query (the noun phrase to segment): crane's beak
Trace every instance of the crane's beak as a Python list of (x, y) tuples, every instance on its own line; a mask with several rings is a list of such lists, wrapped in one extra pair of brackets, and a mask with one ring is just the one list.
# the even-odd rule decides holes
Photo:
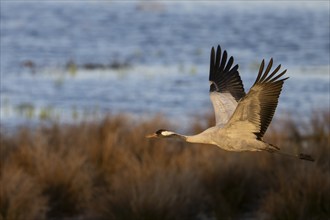
[(155, 133), (147, 135), (144, 137), (149, 138), (156, 138), (157, 136), (157, 134)]

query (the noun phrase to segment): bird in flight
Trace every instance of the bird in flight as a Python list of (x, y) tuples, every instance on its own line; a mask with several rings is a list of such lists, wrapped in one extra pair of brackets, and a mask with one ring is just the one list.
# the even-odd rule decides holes
[(284, 82), (288, 77), (283, 78), (286, 70), (279, 72), (281, 65), (277, 66), (272, 72), (273, 59), (271, 59), (265, 69), (265, 61), (262, 60), (257, 77), (249, 92), (245, 93), (242, 81), (238, 71), (238, 65), (234, 65), (234, 59), (231, 55), (229, 59), (226, 50), (222, 52), (221, 47), (218, 46), (216, 52), (213, 46), (211, 50), (209, 75), (210, 87), (210, 98), (214, 108), (216, 125), (207, 129), (199, 134), (189, 136), (180, 134), (169, 130), (161, 129), (145, 137), (152, 138), (173, 138), (180, 139), (187, 142), (194, 143), (212, 144), (228, 151), (235, 151), (239, 152), (246, 151), (267, 151), (295, 157), (306, 160), (313, 161), (312, 156), (301, 153), (297, 155), (282, 153), (280, 148), (264, 141), (263, 137), (273, 117)]

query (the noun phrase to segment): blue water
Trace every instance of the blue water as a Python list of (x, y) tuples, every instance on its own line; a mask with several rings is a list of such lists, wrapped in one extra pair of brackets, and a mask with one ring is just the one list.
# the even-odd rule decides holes
[[(276, 65), (280, 64), (289, 70), (287, 74), (290, 78), (285, 84), (277, 113), (278, 117), (290, 113), (305, 116), (318, 109), (329, 109), (329, 37), (329, 2), (293, 2), (289, 3), (281, 1), (261, 2), (198, 2), (194, 3), (160, 2), (156, 3), (138, 2), (76, 1), (28, 2), (6, 1), (1, 3), (1, 123), (4, 127), (25, 123), (38, 123), (43, 120), (73, 121), (101, 116), (110, 112), (115, 113), (124, 112), (139, 117), (146, 117), (161, 112), (170, 117), (187, 121), (196, 115), (207, 113), (213, 111), (208, 96), (208, 68), (210, 48), (219, 44), (235, 57), (235, 62), (240, 65), (240, 72), (245, 85), (245, 91), (249, 89), (255, 78), (260, 60), (273, 57)], [(122, 68), (98, 68), (91, 70), (82, 67), (87, 64), (109, 65), (114, 62), (124, 64)], [(76, 64), (74, 70), (66, 68), (69, 62)]]

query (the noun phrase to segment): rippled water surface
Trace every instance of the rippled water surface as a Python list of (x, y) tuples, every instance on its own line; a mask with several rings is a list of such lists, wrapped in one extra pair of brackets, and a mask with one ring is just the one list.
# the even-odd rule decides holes
[(208, 95), (208, 68), (210, 48), (219, 44), (235, 57), (235, 62), (240, 64), (240, 73), (245, 85), (245, 90), (249, 89), (256, 76), (258, 67), (262, 59), (274, 58), (274, 63), (288, 69), (287, 75), (291, 78), (285, 83), (276, 117), (289, 113), (300, 116), (305, 116), (318, 109), (329, 109), (329, 2), (303, 2), (289, 3), (272, 1), (267, 3), (257, 2), (184, 3), (166, 2), (162, 3), (130, 2), (38, 2), (24, 2), (8, 1), (1, 4), (1, 124), (6, 126), (52, 120), (75, 121), (92, 117), (98, 117), (110, 112), (124, 112), (140, 117), (145, 117), (161, 112), (180, 121), (187, 121), (193, 116), (211, 112), (212, 108)]

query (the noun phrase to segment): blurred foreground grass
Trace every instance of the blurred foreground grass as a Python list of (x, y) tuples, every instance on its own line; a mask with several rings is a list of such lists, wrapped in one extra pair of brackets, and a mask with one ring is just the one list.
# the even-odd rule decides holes
[[(82, 123), (68, 126), (54, 123), (50, 128), (41, 126), (34, 130), (23, 127), (12, 134), (1, 134), (0, 220), (21, 220), (70, 219), (75, 220), (94, 219), (98, 220), (109, 219), (151, 219), (280, 219), (330, 219), (330, 148), (329, 144), (330, 120), (329, 111), (315, 113), (306, 123), (298, 124), (291, 120), (275, 121), (276, 127), (269, 130), (265, 139), (287, 151), (301, 150), (312, 155), (317, 161), (313, 163), (284, 157), (267, 153), (238, 153), (226, 152), (214, 146), (181, 143), (168, 140), (147, 140), (144, 135), (160, 128), (173, 128), (163, 117), (156, 117), (147, 121), (135, 121), (124, 115), (110, 116), (99, 122)], [(196, 121), (190, 133), (198, 132), (213, 124), (213, 118)]]

